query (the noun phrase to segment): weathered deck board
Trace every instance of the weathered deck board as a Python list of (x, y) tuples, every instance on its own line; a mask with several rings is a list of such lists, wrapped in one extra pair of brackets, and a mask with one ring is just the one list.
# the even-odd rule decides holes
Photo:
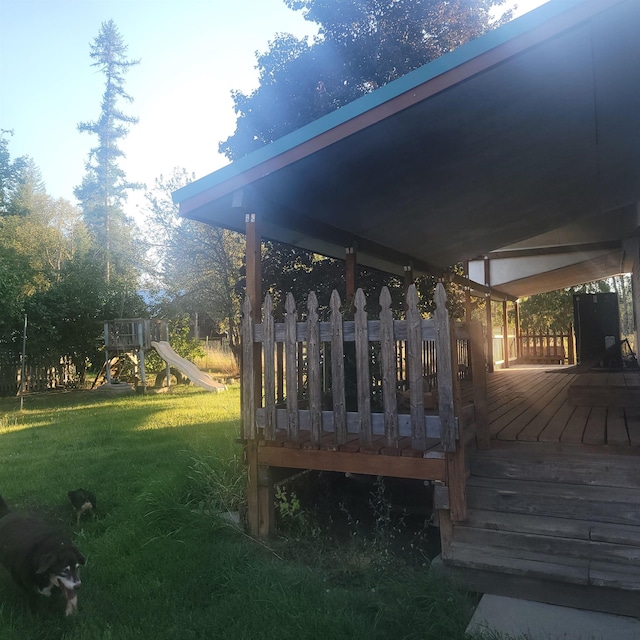
[(540, 440), (541, 435), (562, 406), (565, 402), (566, 396), (566, 389), (572, 378), (569, 374), (564, 376), (555, 376), (555, 378), (560, 378), (552, 388), (542, 407), (518, 435), (518, 440), (534, 442)]
[(621, 407), (610, 407), (607, 416), (607, 443), (613, 445), (627, 445), (630, 441), (625, 419), (624, 409)]
[[(640, 406), (621, 406), (617, 401), (608, 406), (594, 401), (595, 406), (584, 404), (576, 405), (568, 401), (569, 390), (579, 376), (580, 382), (593, 388), (630, 388), (636, 389), (640, 378), (637, 373), (621, 372), (575, 374), (564, 368), (536, 367), (514, 368), (495, 371), (487, 376), (487, 402), (489, 410), (489, 427), (492, 439), (499, 441), (541, 442), (598, 446), (640, 446)], [(602, 392), (595, 397), (603, 397)]]
[[(568, 381), (556, 379), (560, 376), (547, 376), (544, 385), (539, 387), (539, 394), (533, 397), (527, 410), (503, 429), (499, 434), (499, 438), (508, 440), (515, 439), (529, 441), (536, 441), (539, 434), (553, 414), (548, 407), (559, 406), (564, 399), (563, 390)], [(540, 422), (544, 419), (544, 423), (541, 428)]]

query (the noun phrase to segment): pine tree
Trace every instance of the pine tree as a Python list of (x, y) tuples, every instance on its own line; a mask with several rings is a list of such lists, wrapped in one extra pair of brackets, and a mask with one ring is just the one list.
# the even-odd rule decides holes
[(117, 162), (125, 156), (118, 144), (129, 132), (129, 125), (137, 123), (137, 118), (126, 114), (118, 108), (119, 99), (132, 103), (132, 98), (124, 89), (124, 77), (131, 67), (137, 65), (141, 61), (127, 59), (127, 48), (114, 22), (110, 21), (102, 23), (100, 31), (90, 48), (91, 66), (98, 68), (105, 77), (105, 88), (102, 98), (100, 117), (95, 121), (79, 123), (78, 130), (98, 136), (98, 144), (90, 150), (89, 158), (86, 164), (86, 172), (81, 185), (75, 188), (74, 193), (80, 202), (87, 226), (96, 244), (103, 253), (106, 281), (109, 282), (114, 263), (124, 269), (126, 264), (127, 249), (131, 244), (131, 226), (122, 209), (128, 190), (141, 187), (126, 181), (124, 173)]

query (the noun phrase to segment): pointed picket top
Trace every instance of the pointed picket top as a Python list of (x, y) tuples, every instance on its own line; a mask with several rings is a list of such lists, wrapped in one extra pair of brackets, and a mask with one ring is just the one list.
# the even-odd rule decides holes
[(292, 293), (288, 292), (286, 296), (285, 305), (285, 310), (287, 314), (296, 314), (296, 305), (295, 300)]
[(390, 309), (392, 301), (391, 296), (389, 290), (387, 286), (383, 286), (379, 297), (379, 301), (382, 311), (385, 311)]
[(446, 310), (446, 306), (447, 300), (446, 292), (444, 286), (441, 282), (438, 282), (435, 289), (435, 293), (434, 297), (436, 304), (437, 308)]
[(263, 304), (263, 317), (269, 315), (267, 316), (271, 316), (273, 312), (273, 302), (270, 293), (267, 293)]
[(332, 314), (341, 314), (341, 300), (338, 292), (335, 288), (331, 293), (330, 302), (330, 309)]
[(311, 291), (308, 296), (307, 302), (308, 316), (310, 317), (317, 318), (318, 310), (318, 304), (317, 297), (314, 291)]
[(243, 315), (246, 317), (251, 317), (252, 308), (250, 298), (247, 295), (242, 306)]
[(408, 288), (406, 296), (406, 301), (408, 309), (417, 309), (418, 305), (418, 297), (417, 290), (415, 284), (411, 284)]
[(354, 300), (354, 305), (357, 311), (363, 313), (365, 309), (366, 305), (366, 298), (362, 289), (360, 287), (356, 292)]

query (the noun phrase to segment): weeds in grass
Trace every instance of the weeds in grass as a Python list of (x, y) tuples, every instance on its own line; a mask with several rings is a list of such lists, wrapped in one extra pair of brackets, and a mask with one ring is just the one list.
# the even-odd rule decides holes
[(17, 428), (19, 423), (19, 418), (18, 414), (14, 412), (4, 413), (0, 415), (0, 433), (5, 433), (13, 430)]
[(280, 525), (279, 532), (288, 538), (299, 541), (303, 540), (308, 541), (317, 540), (322, 532), (314, 521), (313, 515), (310, 511), (303, 509), (300, 501), (295, 491), (287, 489), (285, 485), (280, 484), (275, 487), (275, 503)]
[(246, 512), (245, 479), (245, 471), (238, 454), (234, 454), (225, 459), (218, 457), (192, 457), (188, 477), (192, 481), (191, 496), (191, 506), (204, 514)]

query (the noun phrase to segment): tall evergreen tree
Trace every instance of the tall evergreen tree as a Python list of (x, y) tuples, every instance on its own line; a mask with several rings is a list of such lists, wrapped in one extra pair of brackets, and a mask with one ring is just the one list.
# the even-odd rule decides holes
[(12, 160), (10, 154), (8, 147), (8, 137), (14, 133), (10, 130), (0, 130), (0, 217), (11, 215), (19, 215), (25, 212), (20, 207), (16, 200), (16, 195), (25, 185), (29, 176), (29, 166), (33, 167), (32, 162), (27, 156), (20, 157)]
[(127, 272), (129, 249), (134, 248), (131, 239), (131, 223), (121, 209), (129, 190), (141, 186), (126, 181), (124, 172), (117, 162), (125, 156), (118, 144), (129, 133), (129, 125), (137, 123), (137, 118), (124, 113), (117, 105), (120, 100), (132, 102), (132, 98), (124, 89), (124, 75), (141, 61), (127, 59), (127, 48), (114, 22), (111, 20), (102, 24), (98, 35), (90, 46), (91, 66), (98, 68), (105, 76), (105, 88), (102, 98), (100, 117), (94, 121), (80, 123), (77, 130), (98, 136), (98, 144), (90, 150), (83, 182), (73, 191), (81, 204), (87, 226), (103, 255), (106, 281), (110, 282), (113, 266), (118, 267), (121, 272)]

